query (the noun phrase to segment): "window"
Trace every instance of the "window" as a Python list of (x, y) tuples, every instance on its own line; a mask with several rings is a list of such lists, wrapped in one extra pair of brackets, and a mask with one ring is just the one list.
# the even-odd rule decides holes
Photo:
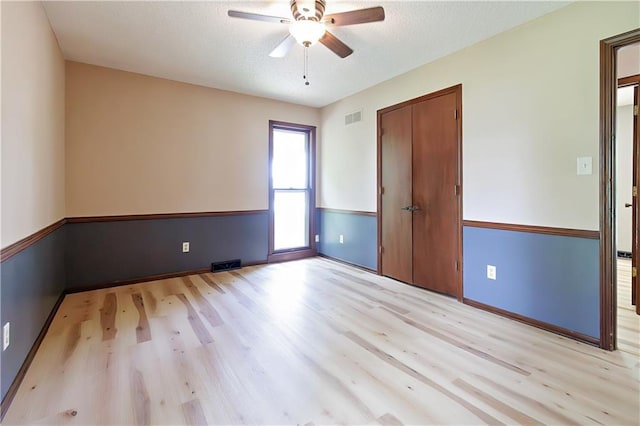
[(315, 127), (270, 121), (270, 234), (269, 261), (288, 260), (315, 255), (313, 214), (315, 210), (314, 173)]

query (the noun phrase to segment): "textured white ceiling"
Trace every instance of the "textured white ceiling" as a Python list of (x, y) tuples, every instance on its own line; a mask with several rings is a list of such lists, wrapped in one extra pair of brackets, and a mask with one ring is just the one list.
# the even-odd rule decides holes
[(66, 59), (306, 105), (321, 107), (564, 6), (569, 2), (544, 1), (540, 2), (514, 1), (499, 2), (405, 1), (345, 1), (327, 0), (326, 14), (373, 6), (384, 6), (386, 14), (386, 21), (334, 28), (330, 30), (356, 52), (342, 60), (319, 43), (309, 49), (310, 87), (303, 84), (303, 48), (297, 44), (285, 59), (270, 58), (267, 54), (289, 33), (286, 25), (244, 20), (226, 16), (228, 8), (255, 13), (290, 17), (289, 0), (268, 1), (224, 1), (202, 2), (181, 1), (79, 2), (44, 2), (45, 9)]

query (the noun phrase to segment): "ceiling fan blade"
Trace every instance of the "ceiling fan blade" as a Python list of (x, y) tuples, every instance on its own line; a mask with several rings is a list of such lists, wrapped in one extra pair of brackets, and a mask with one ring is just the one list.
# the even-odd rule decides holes
[(286, 56), (291, 48), (296, 42), (295, 38), (289, 34), (273, 49), (269, 56), (275, 58), (282, 58)]
[(336, 54), (342, 58), (346, 57), (353, 53), (352, 49), (341, 41), (328, 31), (326, 31), (324, 35), (318, 41), (324, 45)]
[(356, 10), (345, 12), (326, 15), (323, 21), (326, 23), (338, 26), (352, 25), (371, 22), (382, 21), (385, 19), (385, 13), (383, 7), (378, 6), (370, 8)]
[(315, 17), (318, 21), (322, 21), (325, 12), (325, 8), (326, 4), (324, 0), (316, 0), (315, 3)]
[(287, 18), (265, 15), (251, 13), (232, 10), (228, 10), (228, 16), (230, 17), (246, 19), (266, 22), (279, 23), (284, 23), (286, 24), (291, 22), (291, 20)]

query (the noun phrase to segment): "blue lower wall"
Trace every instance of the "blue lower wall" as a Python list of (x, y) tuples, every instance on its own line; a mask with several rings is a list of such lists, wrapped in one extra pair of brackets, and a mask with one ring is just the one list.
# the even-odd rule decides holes
[[(65, 226), (67, 233), (66, 245), (67, 261), (66, 265), (67, 288), (77, 290), (100, 284), (146, 276), (209, 268), (212, 262), (239, 259), (244, 263), (266, 262), (268, 250), (268, 212), (250, 214), (204, 217), (155, 219), (78, 223), (70, 223)], [(183, 240), (190, 242), (190, 253), (182, 253), (181, 248)]]
[[(600, 333), (599, 303), (599, 241), (594, 239), (471, 227), (465, 226), (463, 232), (463, 285), (465, 298), (599, 339)], [(486, 269), (488, 264), (497, 266), (497, 280), (488, 280)]]
[(65, 270), (64, 266), (65, 248), (65, 227), (63, 226), (2, 263), (0, 269), (1, 282), (0, 289), (0, 324), (11, 323), (10, 335), (11, 339), (9, 347), (0, 354), (1, 375), (1, 391), (3, 399), (36, 340), (53, 308), (65, 290)]
[[(95, 285), (141, 277), (210, 267), (211, 262), (240, 258), (245, 263), (266, 262), (268, 249), (268, 212), (257, 212), (251, 214), (205, 217), (136, 220), (80, 223), (68, 223), (7, 260), (1, 263), (0, 310), (0, 324), (11, 323), (11, 343), (7, 350), (1, 353), (1, 390), (3, 399), (58, 300), (66, 290), (88, 289)], [(182, 241), (190, 241), (190, 253), (181, 253)]]
[[(317, 232), (320, 236), (320, 240), (317, 246), (318, 253), (370, 269), (377, 270), (377, 217), (370, 215), (351, 212), (341, 212), (333, 210), (318, 209), (317, 220)], [(340, 245), (339, 238), (340, 234), (344, 236), (344, 243)]]

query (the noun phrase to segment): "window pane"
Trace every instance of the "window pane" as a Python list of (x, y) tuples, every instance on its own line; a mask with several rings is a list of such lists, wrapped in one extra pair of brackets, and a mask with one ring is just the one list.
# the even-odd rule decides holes
[(309, 246), (309, 228), (307, 202), (307, 191), (276, 191), (274, 193), (274, 250), (282, 250)]
[(293, 188), (298, 189), (307, 188), (307, 179), (308, 175), (307, 168), (308, 163), (307, 156), (307, 140), (306, 133), (302, 132), (295, 132), (277, 129), (273, 131), (273, 147), (272, 170), (273, 188)]

